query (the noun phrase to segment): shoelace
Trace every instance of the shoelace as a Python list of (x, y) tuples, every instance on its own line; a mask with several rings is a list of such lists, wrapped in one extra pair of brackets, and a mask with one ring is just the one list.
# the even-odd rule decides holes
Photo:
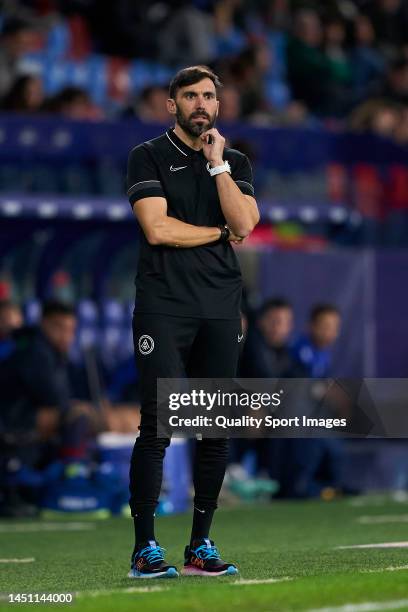
[(138, 551), (138, 557), (145, 557), (149, 564), (160, 561), (164, 560), (164, 553), (165, 549), (160, 546), (158, 546), (155, 548), (151, 546), (148, 546)]
[(204, 559), (202, 560), (215, 559), (220, 559), (220, 555), (216, 547), (214, 546), (208, 547), (205, 545), (200, 545), (200, 546), (193, 550), (194, 554), (199, 558)]

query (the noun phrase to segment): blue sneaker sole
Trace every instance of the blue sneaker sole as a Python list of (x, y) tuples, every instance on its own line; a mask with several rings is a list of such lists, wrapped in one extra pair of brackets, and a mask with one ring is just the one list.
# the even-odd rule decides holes
[(128, 578), (144, 579), (144, 578), (148, 579), (155, 578), (175, 578), (179, 577), (178, 571), (174, 568), (169, 567), (165, 572), (155, 573), (151, 573), (149, 574), (140, 572), (134, 569), (131, 569), (128, 574)]

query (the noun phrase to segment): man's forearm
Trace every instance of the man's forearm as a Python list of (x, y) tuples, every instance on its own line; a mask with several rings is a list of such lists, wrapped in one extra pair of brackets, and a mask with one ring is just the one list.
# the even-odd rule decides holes
[(250, 234), (259, 220), (259, 215), (252, 205), (245, 197), (234, 181), (228, 173), (224, 172), (215, 176), (216, 183), (221, 206), (224, 216), (229, 227), (236, 235), (244, 237)]
[(193, 247), (215, 242), (220, 238), (221, 232), (220, 228), (216, 227), (209, 227), (195, 226), (184, 222), (169, 216), (166, 216), (156, 222), (147, 238), (150, 244), (155, 245), (165, 245), (175, 247), (186, 248)]

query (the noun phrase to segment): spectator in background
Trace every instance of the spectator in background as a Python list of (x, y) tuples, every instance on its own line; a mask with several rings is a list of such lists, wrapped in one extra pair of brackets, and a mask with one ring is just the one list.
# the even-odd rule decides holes
[[(249, 327), (240, 365), (239, 375), (243, 378), (300, 378), (306, 376), (305, 371), (301, 364), (294, 359), (290, 350), (290, 342), (293, 329), (293, 310), (291, 305), (285, 298), (273, 298), (264, 303), (256, 317), (255, 324)], [(235, 465), (241, 463), (246, 453), (251, 450), (255, 455), (257, 472), (267, 474), (269, 478), (281, 482), (283, 470), (282, 465), (285, 459), (285, 440), (267, 438), (243, 439), (232, 439), (230, 455), (231, 462)]]
[(141, 121), (148, 123), (156, 123), (168, 125), (170, 121), (170, 116), (167, 110), (166, 102), (168, 98), (168, 89), (160, 86), (147, 86), (140, 94), (137, 106), (136, 114)]
[(291, 18), (289, 0), (273, 0), (266, 3), (265, 18), (269, 28), (273, 30), (289, 31), (291, 23)]
[[(400, 112), (400, 115), (397, 128), (394, 133), (394, 137), (397, 143), (404, 146), (408, 145), (408, 107), (403, 107)], [(406, 193), (406, 197), (408, 201), (408, 193)]]
[(224, 81), (235, 86), (239, 94), (242, 117), (247, 118), (258, 113), (267, 113), (271, 110), (265, 96), (265, 76), (269, 69), (271, 59), (267, 45), (264, 43), (258, 43), (250, 46), (245, 49), (231, 61), (227, 69), (228, 73)]
[(4, 96), (11, 88), (18, 74), (18, 63), (22, 56), (35, 48), (37, 39), (37, 33), (33, 25), (30, 21), (16, 17), (10, 17), (3, 25), (0, 37), (0, 97)]
[(374, 99), (366, 102), (357, 107), (352, 113), (350, 117), (350, 126), (352, 130), (359, 132), (370, 132), (382, 137), (390, 138), (394, 138), (399, 129), (400, 115), (400, 110), (397, 104), (381, 99)]
[(3, 111), (10, 112), (31, 113), (39, 111), (44, 102), (44, 95), (41, 78), (29, 75), (23, 75), (25, 76), (18, 77), (9, 91), (2, 100), (1, 107)]
[(289, 40), (287, 49), (288, 71), (288, 77), (292, 90), (293, 97), (305, 103), (309, 110), (319, 115), (325, 116), (329, 114), (345, 114), (349, 104), (348, 93), (351, 76), (350, 70), (344, 48), (345, 31), (343, 21), (336, 17), (328, 21), (324, 31), (319, 14), (315, 11), (310, 9), (302, 9), (296, 13), (294, 18), (293, 33)]
[(328, 99), (330, 72), (329, 63), (321, 48), (323, 40), (323, 32), (320, 17), (315, 10), (304, 9), (297, 12), (294, 17), (293, 33), (289, 40), (287, 49), (288, 71), (288, 76), (294, 98), (303, 101), (310, 110), (318, 112), (324, 112)]
[(98, 52), (108, 55), (132, 58), (158, 59), (157, 37), (152, 33), (157, 33), (168, 16), (167, 2), (153, 3), (149, 0), (114, 0), (87, 0), (87, 2), (79, 2), (80, 9), (76, 11), (85, 16), (92, 35), (95, 47)]
[[(342, 473), (344, 454), (342, 440), (333, 438), (305, 438), (303, 439), (287, 439), (285, 445), (285, 462), (282, 469), (280, 496), (284, 497), (303, 498), (320, 496), (324, 499), (330, 500), (340, 491), (342, 484)], [(293, 347), (293, 356), (304, 367), (308, 377), (313, 378), (325, 378), (331, 376), (331, 348), (339, 335), (340, 327), (340, 313), (334, 305), (328, 304), (319, 304), (313, 307), (310, 316), (308, 334), (300, 339)]]
[(351, 65), (353, 88), (353, 98), (355, 103), (359, 103), (365, 99), (379, 94), (381, 89), (383, 79), (386, 67), (386, 63), (384, 58), (375, 46), (375, 32), (372, 22), (368, 16), (363, 14), (358, 14), (353, 23), (353, 36), (354, 40), (351, 55)]
[[(13, 516), (31, 515), (42, 501), (43, 486), (50, 475), (61, 473), (61, 484), (78, 469), (77, 462), (81, 462), (83, 468), (87, 470), (93, 457), (95, 435), (105, 424), (100, 414), (90, 405), (73, 399), (68, 375), (68, 353), (74, 338), (76, 326), (76, 318), (72, 308), (60, 302), (49, 302), (44, 305), (40, 326), (36, 328), (19, 330), (14, 351), (9, 358), (2, 362), (0, 369), (0, 515)], [(60, 502), (65, 494), (59, 489)], [(95, 495), (95, 488), (88, 494)], [(68, 485), (67, 496), (71, 492)], [(35, 503), (27, 505), (26, 501)]]
[(2, 391), (2, 410), (0, 414), (0, 428), (9, 431), (36, 431), (40, 440), (47, 441), (58, 439), (60, 446), (57, 451), (61, 459), (70, 460), (87, 457), (88, 437), (96, 420), (91, 407), (75, 402), (72, 397), (68, 374), (68, 352), (74, 339), (76, 327), (76, 318), (72, 308), (60, 302), (50, 302), (44, 305), (40, 326), (38, 328), (22, 329), (16, 337), (16, 348), (0, 369), (0, 387)]
[(327, 110), (331, 115), (342, 115), (349, 109), (351, 101), (351, 86), (352, 78), (351, 67), (348, 55), (345, 48), (345, 41), (346, 35), (345, 24), (341, 17), (334, 16), (327, 20), (324, 26), (324, 49), (325, 55), (329, 62), (330, 71), (329, 94), (330, 101)]
[(54, 96), (46, 100), (43, 106), (43, 112), (59, 114), (68, 119), (75, 120), (98, 120), (103, 119), (103, 113), (92, 101), (86, 91), (78, 87), (72, 86), (68, 86), (61, 90)]
[(233, 123), (238, 122), (241, 116), (241, 102), (239, 93), (236, 87), (231, 85), (227, 85), (219, 90), (218, 98), (220, 103), (219, 108), (218, 120), (224, 123)]
[(389, 103), (384, 103), (374, 114), (372, 120), (371, 131), (378, 136), (394, 138), (399, 129), (399, 125), (401, 113), (401, 109), (397, 105)]
[(387, 73), (385, 86), (381, 95), (386, 99), (392, 102), (396, 102), (404, 105), (408, 105), (408, 59), (401, 57), (392, 63)]
[(293, 312), (291, 304), (287, 300), (280, 298), (274, 298), (267, 301), (261, 308), (255, 324), (249, 331), (243, 354), (242, 371), (242, 376), (258, 378), (302, 377), (306, 373), (301, 363), (294, 358), (289, 347), (293, 326)]
[(318, 122), (309, 114), (305, 105), (301, 102), (296, 100), (291, 100), (288, 104), (284, 111), (278, 114), (279, 125), (295, 128), (315, 125)]
[(292, 353), (295, 359), (303, 365), (309, 377), (316, 378), (322, 378), (330, 376), (331, 366), (331, 349), (339, 336), (341, 320), (339, 311), (334, 305), (328, 304), (318, 304), (313, 307), (310, 316), (308, 333), (297, 341), (292, 349)]
[(15, 342), (13, 338), (13, 332), (22, 326), (23, 320), (20, 307), (9, 300), (2, 300), (0, 303), (0, 362), (4, 360), (11, 355), (15, 347)]
[(211, 15), (200, 9), (188, 0), (167, 0), (168, 10), (168, 18), (162, 29), (157, 33), (159, 48), (159, 61), (171, 66), (183, 65), (188, 57), (188, 62), (192, 65), (208, 64), (217, 57), (214, 42), (214, 28)]
[(372, 20), (381, 52), (385, 54), (390, 60), (396, 59), (396, 54), (400, 52), (401, 48), (408, 45), (408, 6), (406, 0), (375, 0), (369, 3), (368, 8), (368, 13)]
[(220, 0), (214, 3), (213, 23), (217, 56), (220, 57), (231, 56), (240, 52), (246, 46), (246, 37), (243, 28), (243, 0)]

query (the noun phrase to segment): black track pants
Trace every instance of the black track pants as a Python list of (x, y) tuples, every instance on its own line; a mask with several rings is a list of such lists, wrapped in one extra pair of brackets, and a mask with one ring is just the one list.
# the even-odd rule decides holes
[[(140, 374), (141, 412), (140, 434), (135, 443), (130, 465), (130, 505), (132, 516), (141, 511), (149, 509), (155, 510), (161, 489), (164, 453), (170, 442), (170, 438), (156, 438), (156, 392), (157, 378), (180, 378), (186, 376), (199, 378), (232, 377), (236, 375), (239, 347), (238, 337), (241, 333), (241, 320), (204, 319), (140, 313), (134, 315), (133, 328), (136, 364)], [(195, 491), (194, 504), (201, 508), (216, 509), (219, 492), (224, 478), (228, 451), (228, 439), (202, 439), (197, 442), (193, 473)]]

